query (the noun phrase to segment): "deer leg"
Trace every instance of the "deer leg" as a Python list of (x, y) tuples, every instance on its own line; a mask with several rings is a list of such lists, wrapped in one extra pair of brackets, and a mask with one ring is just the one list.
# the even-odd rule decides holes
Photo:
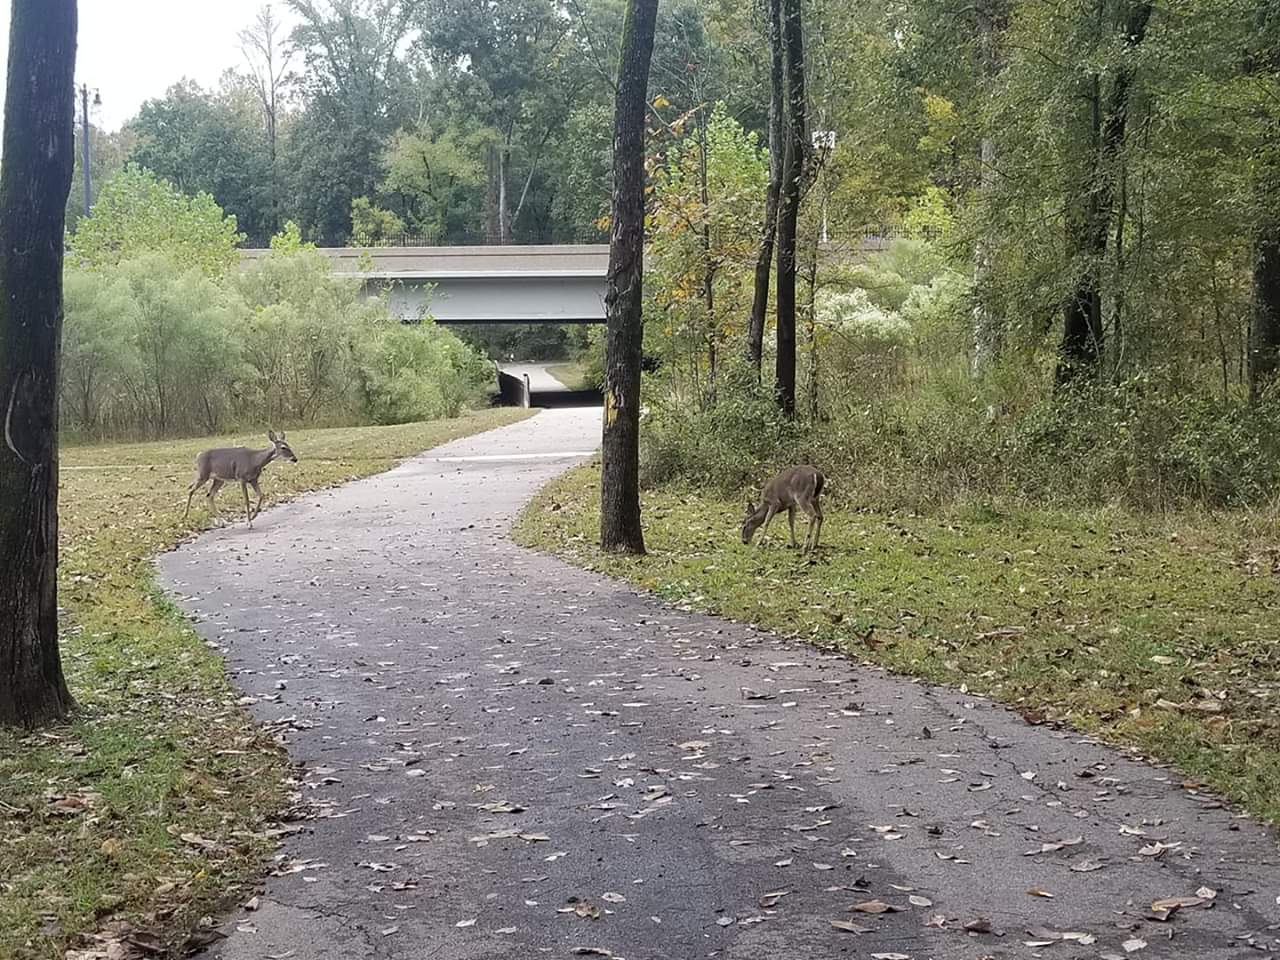
[(219, 479), (214, 479), (207, 495), (209, 512), (216, 515), (215, 499), (217, 494), (225, 483)]
[(761, 536), (760, 542), (762, 546), (767, 536), (769, 526), (777, 511), (776, 507), (770, 505), (767, 509), (765, 519), (762, 525)]
[(787, 508), (787, 513), (790, 535), (790, 544), (793, 549), (797, 547), (795, 532), (795, 522), (796, 508), (792, 506)]
[(246, 481), (241, 481), (242, 491), (245, 507), (247, 524), (251, 529), (252, 525), (252, 515), (250, 512), (250, 504), (248, 492), (248, 485)]
[(189, 486), (188, 493), (188, 499), (183, 517), (184, 523), (188, 517), (191, 505), (195, 492), (201, 488), (208, 479), (208, 477), (201, 478), (198, 475)]
[(819, 542), (820, 534), (823, 522), (823, 514), (820, 506), (815, 500), (809, 511), (809, 531), (806, 541), (806, 548), (811, 553), (816, 552)]
[(260, 514), (263, 498), (263, 494), (257, 480), (254, 480), (249, 482), (257, 497), (257, 501), (253, 511), (255, 517)]

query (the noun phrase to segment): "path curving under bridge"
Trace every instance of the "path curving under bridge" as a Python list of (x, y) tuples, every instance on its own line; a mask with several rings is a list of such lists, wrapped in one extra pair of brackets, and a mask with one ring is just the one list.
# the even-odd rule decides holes
[[(1275, 834), (1182, 784), (1181, 778), (1070, 733), (1035, 726), (983, 699), (889, 675), (751, 628), (671, 607), (628, 586), (517, 547), (506, 536), (513, 517), (539, 486), (595, 448), (599, 411), (563, 409), (436, 449), (385, 474), (266, 511), (251, 531), (239, 525), (213, 530), (160, 559), (161, 580), (225, 656), (235, 685), (306, 770), (302, 795), (317, 817), (288, 839), (255, 911), (230, 918), (214, 955), (229, 960), (373, 957), (472, 960), (589, 956), (650, 960), (909, 957), (913, 960), (1036, 957), (1238, 958), (1280, 948), (1280, 861)], [(1150, 919), (1152, 901), (1206, 888), (1215, 896), (1162, 922)], [(849, 910), (876, 901), (895, 909), (880, 914)]]

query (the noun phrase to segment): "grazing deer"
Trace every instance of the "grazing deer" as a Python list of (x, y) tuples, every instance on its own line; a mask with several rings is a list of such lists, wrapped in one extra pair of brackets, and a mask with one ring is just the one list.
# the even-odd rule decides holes
[(764, 486), (759, 507), (748, 501), (742, 529), (742, 542), (749, 545), (756, 530), (763, 525), (766, 534), (770, 522), (779, 511), (785, 509), (787, 513), (792, 547), (798, 546), (795, 535), (795, 516), (797, 508), (804, 510), (810, 521), (805, 543), (806, 553), (817, 549), (823, 518), (819, 500), (825, 483), (825, 476), (812, 466), (794, 466), (783, 469)]
[[(212, 483), (207, 495), (210, 513), (215, 512), (215, 496), (226, 482), (239, 482), (242, 488), (248, 525), (252, 527), (252, 519), (260, 512), (263, 496), (258, 480), (265, 466), (278, 457), (297, 463), (298, 459), (286, 441), (284, 431), (277, 436), (272, 430), (267, 435), (274, 446), (261, 450), (254, 450), (246, 447), (218, 448), (203, 451), (196, 458), (196, 475), (189, 488), (187, 507), (184, 513), (184, 522), (189, 512), (194, 493), (212, 478)], [(250, 512), (248, 489), (251, 485), (257, 496), (257, 506)]]

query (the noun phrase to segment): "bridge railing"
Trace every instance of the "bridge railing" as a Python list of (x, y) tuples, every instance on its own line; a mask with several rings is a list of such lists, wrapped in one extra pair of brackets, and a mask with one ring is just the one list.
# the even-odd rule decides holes
[[(431, 231), (403, 232), (377, 235), (355, 234), (345, 237), (307, 237), (307, 241), (321, 248), (358, 248), (540, 245), (599, 244), (608, 242), (608, 235), (592, 228), (579, 231), (547, 231), (505, 239), (495, 234), (483, 233), (443, 233)], [(269, 237), (245, 237), (240, 244), (241, 248), (256, 249), (269, 247)]]
[[(608, 235), (592, 228), (579, 231), (549, 231), (505, 240), (497, 235), (485, 233), (469, 234), (426, 232), (407, 232), (374, 236), (356, 234), (349, 237), (323, 237), (307, 238), (320, 248), (440, 247), (445, 246), (512, 246), (534, 244), (555, 245), (566, 244), (608, 244)], [(861, 227), (833, 226), (826, 231), (827, 242), (882, 245), (900, 239), (938, 240), (942, 233), (934, 226), (917, 227), (900, 224), (867, 224)], [(247, 237), (239, 243), (242, 248), (256, 249), (269, 247), (269, 238)]]

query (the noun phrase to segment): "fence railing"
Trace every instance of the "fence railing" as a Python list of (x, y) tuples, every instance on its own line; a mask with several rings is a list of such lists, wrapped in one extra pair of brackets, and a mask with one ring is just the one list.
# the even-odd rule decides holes
[[(494, 234), (440, 234), (432, 232), (411, 232), (374, 236), (356, 234), (348, 237), (316, 237), (307, 239), (320, 248), (356, 248), (470, 246), (601, 244), (608, 243), (609, 235), (597, 230), (584, 230), (580, 232), (557, 231), (506, 239)], [(877, 224), (858, 227), (834, 226), (825, 231), (826, 241), (833, 243), (869, 243), (908, 239), (931, 241), (940, 239), (942, 231), (932, 226), (917, 227), (900, 224)], [(244, 250), (269, 247), (269, 237), (248, 237), (239, 244)]]
[[(358, 234), (342, 237), (307, 236), (307, 241), (321, 248), (374, 248), (397, 247), (474, 246), (593, 244), (608, 243), (608, 235), (597, 230), (583, 230), (578, 232), (557, 231), (504, 238), (496, 234), (482, 233), (469, 234), (425, 232), (406, 232), (373, 236)], [(269, 247), (270, 238), (258, 236), (245, 238), (240, 244), (241, 248), (252, 249)]]

